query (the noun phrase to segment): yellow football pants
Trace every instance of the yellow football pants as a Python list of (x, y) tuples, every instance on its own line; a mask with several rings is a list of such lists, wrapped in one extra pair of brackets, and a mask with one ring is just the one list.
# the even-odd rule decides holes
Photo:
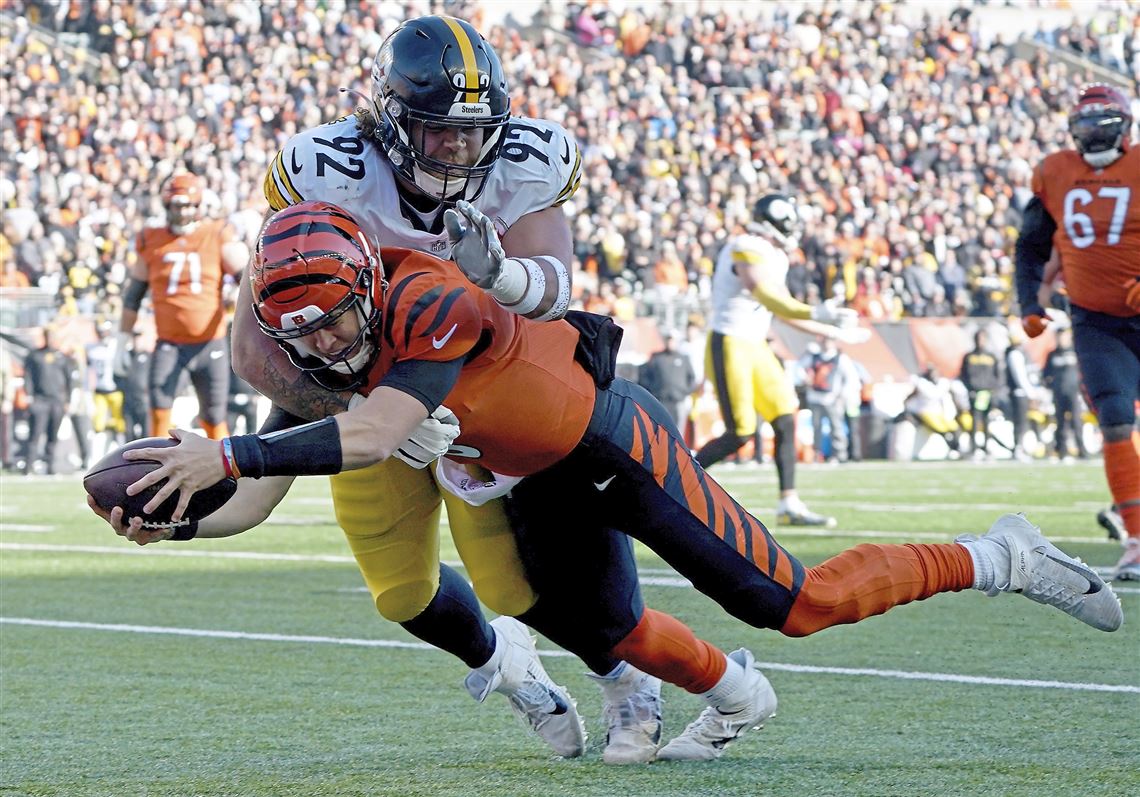
[(335, 513), (378, 610), (384, 618), (403, 623), (419, 615), (435, 595), (439, 581), (439, 524), (442, 504), (446, 504), (453, 541), (479, 599), (495, 613), (515, 616), (532, 607), (537, 597), (526, 579), (516, 544), (501, 501), (493, 501), (476, 508), (438, 488), (429, 469), (417, 470), (394, 458), (369, 467), (330, 476)]

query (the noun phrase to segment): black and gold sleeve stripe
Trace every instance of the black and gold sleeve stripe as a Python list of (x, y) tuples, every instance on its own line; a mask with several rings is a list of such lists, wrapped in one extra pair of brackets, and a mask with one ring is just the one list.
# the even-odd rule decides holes
[(271, 208), (276, 211), (297, 203), (303, 201), (304, 197), (295, 188), (288, 174), (284, 161), (284, 150), (277, 154), (266, 173), (263, 188), (264, 194)]
[(559, 206), (568, 200), (576, 191), (580, 185), (581, 177), (581, 151), (576, 145), (575, 150), (575, 161), (569, 178), (561, 191), (552, 204), (553, 208)]

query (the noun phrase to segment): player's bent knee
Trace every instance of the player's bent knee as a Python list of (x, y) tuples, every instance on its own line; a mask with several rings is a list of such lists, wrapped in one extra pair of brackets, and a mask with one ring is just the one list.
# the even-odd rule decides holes
[(516, 617), (532, 608), (538, 597), (524, 578), (512, 579), (498, 577), (477, 580), (473, 582), (474, 591), (481, 602), (492, 611), (498, 614)]
[(438, 588), (437, 584), (429, 580), (401, 584), (384, 590), (375, 596), (375, 605), (381, 616), (392, 622), (403, 623), (412, 620), (424, 611), (433, 598)]

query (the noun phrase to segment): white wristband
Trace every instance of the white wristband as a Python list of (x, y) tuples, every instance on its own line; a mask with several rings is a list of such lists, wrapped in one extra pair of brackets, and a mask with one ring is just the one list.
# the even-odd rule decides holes
[[(536, 271), (541, 271), (533, 261), (516, 258), (505, 258), (499, 273), (489, 291), (498, 302), (505, 305), (513, 305), (524, 299), (532, 282), (531, 269), (527, 266), (533, 266)], [(539, 272), (539, 280), (543, 279)]]

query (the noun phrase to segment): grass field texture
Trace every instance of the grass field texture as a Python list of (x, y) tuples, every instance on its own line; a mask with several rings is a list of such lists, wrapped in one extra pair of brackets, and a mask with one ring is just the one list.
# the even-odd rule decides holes
[[(267, 525), (229, 540), (164, 543), (141, 549), (118, 538), (86, 509), (78, 477), (26, 478), (4, 475), (0, 494), (0, 795), (80, 797), (269, 797), (609, 795), (657, 797), (707, 795), (954, 795), (1055, 797), (1140, 794), (1140, 586), (1117, 585), (1127, 618), (1123, 630), (1107, 635), (1017, 596), (945, 595), (800, 641), (746, 627), (690, 588), (648, 550), (639, 551), (646, 598), (726, 649), (750, 647), (781, 698), (779, 712), (763, 730), (745, 736), (717, 762), (616, 768), (602, 764), (601, 697), (577, 661), (540, 639), (548, 671), (575, 694), (592, 733), (587, 757), (571, 761), (553, 760), (539, 741), (525, 733), (497, 694), (479, 706), (462, 690), (463, 664), (421, 644), (374, 612), (332, 516), (325, 479), (301, 479)], [(981, 533), (1004, 511), (1023, 511), (1063, 548), (1105, 568), (1120, 555), (1093, 518), (1109, 502), (1100, 462), (1069, 465), (970, 463), (801, 466), (798, 486), (811, 507), (839, 518), (835, 532), (775, 530), (783, 544), (810, 566), (857, 542), (948, 541), (963, 531)], [(713, 470), (728, 489), (767, 523), (777, 491), (772, 468)], [(677, 734), (702, 708), (697, 698), (665, 687), (666, 737)], [(457, 559), (445, 533), (444, 558)]]

